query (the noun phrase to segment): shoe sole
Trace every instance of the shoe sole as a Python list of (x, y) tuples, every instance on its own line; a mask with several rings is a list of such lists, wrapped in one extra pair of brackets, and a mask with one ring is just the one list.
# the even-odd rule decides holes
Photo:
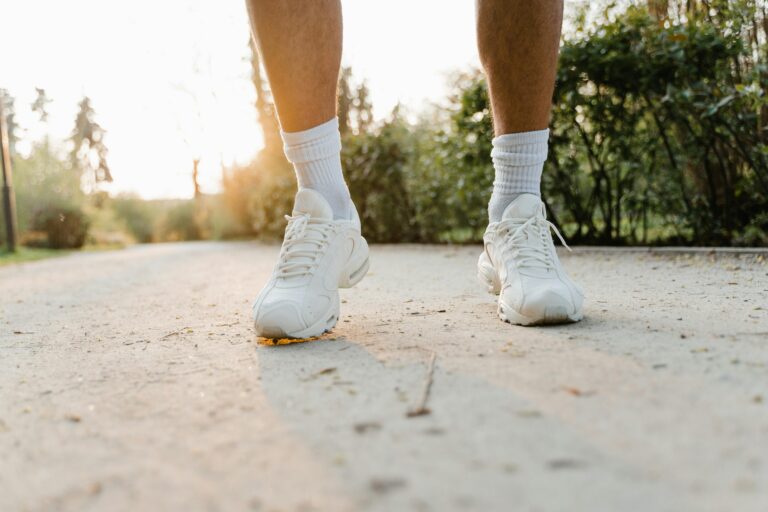
[[(297, 339), (314, 338), (320, 336), (333, 329), (337, 324), (340, 314), (340, 306), (337, 294), (335, 299), (325, 314), (321, 315), (319, 320), (314, 324), (300, 331), (292, 332), (268, 332), (260, 334), (262, 337), (276, 339), (280, 338), (293, 339)], [(348, 266), (354, 270), (343, 273), (340, 279), (339, 288), (351, 288), (361, 281), (366, 274), (370, 266), (370, 259), (368, 255), (368, 246), (364, 239), (362, 239), (364, 243), (359, 251), (351, 255)], [(362, 264), (352, 265), (355, 261), (360, 259), (364, 257)]]
[[(521, 314), (499, 299), (498, 312), (499, 318), (503, 321), (515, 325), (528, 326), (554, 325), (578, 322), (583, 318), (583, 312), (579, 310), (572, 314), (568, 313), (565, 308), (558, 306), (545, 309), (544, 317), (539, 318), (529, 317)], [(488, 292), (494, 295), (500, 295), (501, 284), (497, 274), (490, 262), (484, 261), (481, 255), (481, 259), (478, 263), (478, 278), (487, 288)]]
[(568, 314), (565, 308), (558, 306), (545, 309), (545, 313), (543, 318), (534, 318), (528, 317), (519, 313), (509, 306), (499, 300), (498, 312), (499, 318), (503, 321), (514, 325), (527, 326), (557, 325), (578, 322), (583, 318), (582, 312), (578, 311), (573, 314)]
[(331, 304), (327, 313), (321, 316), (319, 321), (303, 330), (292, 332), (277, 331), (271, 332), (264, 332), (260, 335), (265, 338), (278, 339), (308, 339), (320, 336), (333, 329), (338, 321), (340, 309), (338, 298)]

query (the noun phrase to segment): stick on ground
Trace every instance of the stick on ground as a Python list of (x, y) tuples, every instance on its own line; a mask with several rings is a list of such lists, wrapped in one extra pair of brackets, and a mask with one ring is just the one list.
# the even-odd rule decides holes
[(436, 358), (436, 352), (432, 351), (428, 364), (427, 372), (425, 377), (423, 390), (422, 393), (421, 398), (416, 407), (409, 410), (406, 414), (407, 417), (415, 417), (430, 414), (430, 409), (426, 407), (432, 384)]

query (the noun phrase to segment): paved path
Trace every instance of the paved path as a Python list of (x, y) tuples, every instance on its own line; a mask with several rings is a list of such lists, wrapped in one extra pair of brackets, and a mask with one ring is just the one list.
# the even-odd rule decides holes
[[(268, 275), (278, 248), (248, 243), (201, 243), (134, 247), (124, 251), (77, 255), (0, 269), (0, 510), (403, 511), (765, 511), (768, 506), (768, 264), (758, 255), (669, 255), (579, 252), (565, 257), (565, 265), (587, 291), (586, 319), (578, 325), (544, 328), (511, 327), (496, 320), (494, 300), (474, 280), (475, 247), (375, 246), (370, 274), (356, 289), (343, 291), (343, 320), (327, 340), (280, 347), (258, 346), (251, 333), (249, 303)], [(437, 357), (427, 415), (407, 417), (406, 413), (419, 402), (432, 353)]]

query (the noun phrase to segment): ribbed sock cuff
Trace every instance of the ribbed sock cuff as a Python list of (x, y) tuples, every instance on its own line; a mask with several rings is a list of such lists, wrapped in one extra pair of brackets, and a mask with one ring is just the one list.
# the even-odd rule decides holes
[(340, 152), (341, 148), (341, 142), (338, 119), (335, 117), (327, 122), (304, 131), (296, 132), (287, 132), (281, 131), (284, 147), (285, 155), (290, 162), (295, 164), (328, 158)]
[(349, 191), (343, 177), (340, 154), (341, 148), (341, 140), (337, 117), (315, 127), (299, 132), (281, 132), (286, 157), (293, 164), (299, 188), (310, 188), (319, 192), (327, 200), (333, 211), (335, 218), (350, 218), (351, 201)]
[(529, 193), (539, 195), (542, 170), (547, 157), (548, 147), (549, 129), (502, 135), (494, 138), (492, 142), (493, 146), (491, 154), (495, 171), (494, 192), (503, 195)]

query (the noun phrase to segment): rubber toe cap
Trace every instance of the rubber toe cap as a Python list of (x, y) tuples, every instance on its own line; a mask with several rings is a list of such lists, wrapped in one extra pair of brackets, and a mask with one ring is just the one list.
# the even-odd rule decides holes
[(262, 303), (258, 309), (254, 314), (254, 318), (256, 334), (263, 337), (271, 338), (290, 337), (296, 333), (302, 331), (305, 327), (302, 317), (298, 308), (294, 303), (287, 301), (282, 301), (274, 303)]
[(568, 295), (567, 290), (561, 290), (556, 287), (541, 287), (526, 295), (519, 311), (522, 315), (538, 321), (545, 320), (558, 320), (563, 319), (574, 312), (574, 305)]

